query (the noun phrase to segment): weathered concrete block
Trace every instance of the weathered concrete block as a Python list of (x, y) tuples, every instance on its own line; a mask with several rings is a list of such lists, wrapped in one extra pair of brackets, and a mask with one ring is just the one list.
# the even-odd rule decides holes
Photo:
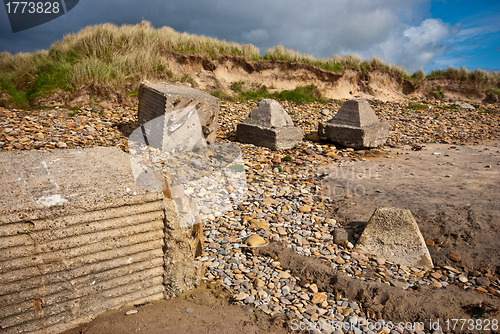
[(178, 219), (173, 208), (173, 200), (165, 199), (162, 191), (146, 191), (137, 186), (132, 174), (128, 155), (116, 147), (91, 149), (21, 152), (4, 152), (0, 154), (0, 265), (0, 327), (3, 333), (35, 332), (58, 333), (91, 320), (104, 311), (124, 305), (175, 296), (187, 290), (199, 281), (198, 268), (189, 248), (190, 232), (180, 228)]
[(393, 208), (378, 208), (374, 212), (356, 244), (354, 251), (360, 253), (375, 256), (401, 265), (433, 268), (433, 263), (423, 237), (415, 220), (410, 210)]
[(291, 118), (276, 100), (264, 99), (258, 105), (242, 123), (238, 124), (236, 134), (239, 141), (244, 143), (248, 143), (269, 148), (273, 150), (290, 149), (294, 147), (302, 141), (304, 134), (302, 129), (294, 126)]
[[(166, 83), (152, 83), (146, 82), (141, 84), (139, 91), (139, 96), (138, 117), (140, 125), (144, 124), (163, 115), (180, 110), (196, 110), (203, 133), (207, 142), (211, 143), (215, 142), (219, 110), (219, 102), (217, 98), (196, 89), (180, 86), (171, 85)], [(170, 124), (156, 122), (155, 127), (150, 129), (151, 135), (160, 138), (165, 138), (163, 132), (168, 130)], [(160, 150), (164, 147), (156, 147)]]
[(353, 99), (345, 102), (333, 119), (325, 123), (319, 123), (318, 132), (320, 136), (328, 138), (334, 142), (347, 147), (358, 148), (371, 148), (379, 146), (385, 143), (389, 134), (389, 123), (384, 121), (379, 120), (367, 101), (362, 99)]

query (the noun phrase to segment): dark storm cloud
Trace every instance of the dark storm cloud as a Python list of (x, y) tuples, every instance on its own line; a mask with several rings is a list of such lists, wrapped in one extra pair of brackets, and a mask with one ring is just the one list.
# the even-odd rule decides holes
[[(14, 34), (10, 29), (5, 11), (0, 12), (0, 49), (12, 52), (46, 49), (55, 41), (70, 32), (76, 32), (88, 25), (110, 22), (118, 25), (139, 23), (142, 19), (150, 21), (156, 27), (169, 26), (178, 31), (204, 35), (241, 43), (251, 43), (260, 48), (262, 55), (268, 48), (281, 44), (288, 48), (318, 57), (329, 57), (335, 54), (354, 53), (364, 58), (378, 57), (412, 70), (425, 67), (432, 58), (447, 50), (442, 41), (454, 33), (449, 26), (438, 20), (422, 20), (428, 9), (429, 0), (407, 0), (403, 1), (389, 0), (319, 0), (301, 1), (297, 0), (253, 1), (223, 0), (192, 0), (176, 1), (154, 0), (145, 1), (117, 0), (83, 0), (71, 11), (62, 17), (38, 27)], [(414, 52), (420, 53), (425, 56), (415, 57)]]

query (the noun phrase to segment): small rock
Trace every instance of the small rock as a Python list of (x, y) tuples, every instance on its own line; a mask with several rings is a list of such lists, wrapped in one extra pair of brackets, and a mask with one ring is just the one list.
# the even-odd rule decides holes
[(471, 271), (470, 276), (475, 277), (481, 276), (481, 272), (480, 272), (476, 270), (472, 271), (472, 273)]
[(239, 301), (246, 299), (248, 296), (249, 295), (244, 292), (240, 292), (240, 293), (232, 297), (236, 300)]
[(435, 244), (433, 240), (429, 239), (428, 238), (425, 242), (427, 246), (433, 246)]
[(129, 315), (138, 313), (138, 311), (136, 310), (130, 310), (126, 312), (125, 315)]
[(272, 163), (275, 165), (279, 165), (281, 162), (281, 157), (279, 155), (275, 155), (272, 160)]
[(460, 282), (464, 283), (468, 282), (468, 280), (465, 276), (461, 275), (458, 277), (458, 278)]
[(310, 134), (305, 137), (306, 139), (307, 140), (315, 142), (319, 142), (321, 141), (321, 137), (316, 133), (311, 133), (313, 134)]
[(67, 144), (63, 142), (59, 142), (55, 145), (59, 148), (66, 148), (67, 146)]
[(439, 279), (443, 276), (438, 272), (433, 272), (431, 275), (432, 277), (436, 279)]
[(494, 288), (490, 286), (487, 286), (486, 289), (488, 292), (494, 295), (495, 295), (497, 290)]
[(451, 260), (452, 261), (457, 262), (461, 261), (461, 255), (459, 254), (455, 251), (450, 251), (452, 252), (448, 253), (447, 258)]
[(299, 211), (302, 213), (307, 213), (311, 212), (311, 206), (306, 205), (304, 206), (299, 207)]
[(290, 273), (282, 271), (282, 273), (281, 271), (278, 275), (279, 278), (283, 279), (287, 279), (291, 277)]
[(316, 284), (311, 284), (308, 289), (313, 293), (317, 293), (318, 292), (318, 288)]
[(438, 288), (440, 288), (443, 286), (438, 282), (433, 282), (430, 286)]
[(260, 246), (266, 244), (266, 240), (260, 236), (255, 234), (252, 234), (247, 238), (245, 242), (247, 246), (254, 247)]
[(340, 245), (344, 245), (348, 238), (348, 234), (346, 230), (343, 228), (338, 228), (333, 231), (334, 241), (336, 244)]
[(311, 283), (306, 279), (302, 279), (299, 283), (300, 286), (303, 287), (307, 286), (307, 285)]
[(254, 281), (254, 286), (257, 288), (261, 287), (265, 285), (265, 282), (258, 278)]
[(327, 298), (326, 294), (318, 292), (316, 293), (314, 293), (311, 302), (314, 304), (320, 303), (327, 300)]
[(264, 204), (269, 206), (270, 205), (274, 205), (278, 203), (279, 202), (275, 199), (269, 197), (267, 198), (266, 198), (262, 201)]
[(483, 276), (476, 278), (476, 284), (478, 285), (485, 286), (485, 287), (489, 286), (491, 282), (490, 281), (487, 277)]

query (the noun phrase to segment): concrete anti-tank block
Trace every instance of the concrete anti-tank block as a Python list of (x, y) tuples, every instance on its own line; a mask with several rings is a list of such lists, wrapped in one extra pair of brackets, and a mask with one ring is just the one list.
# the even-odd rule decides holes
[(236, 134), (239, 141), (243, 143), (248, 143), (269, 148), (273, 150), (290, 149), (294, 147), (302, 141), (304, 134), (302, 129), (294, 126), (291, 118), (276, 100), (264, 99), (258, 105), (242, 123), (238, 124)]
[(363, 99), (353, 99), (345, 102), (334, 118), (327, 122), (323, 123), (319, 122), (318, 133), (321, 137), (326, 137), (334, 142), (347, 147), (358, 148), (371, 148), (379, 146), (385, 143), (389, 134), (389, 123), (384, 121), (380, 121), (367, 101)]
[[(142, 125), (165, 114), (182, 110), (196, 110), (205, 140), (209, 143), (215, 143), (219, 110), (219, 100), (212, 96), (196, 89), (180, 86), (171, 85), (166, 83), (155, 83), (143, 82), (139, 89), (139, 99), (138, 114), (139, 124)], [(149, 130), (148, 136), (162, 138), (164, 138), (164, 131), (168, 131), (169, 125), (160, 122), (156, 122), (155, 127)], [(156, 148), (163, 150), (163, 147)]]
[(362, 254), (366, 254), (385, 259), (392, 262), (410, 267), (424, 267), (433, 268), (433, 263), (424, 239), (414, 218), (410, 210), (393, 208), (378, 208), (374, 212), (356, 244), (354, 251)]

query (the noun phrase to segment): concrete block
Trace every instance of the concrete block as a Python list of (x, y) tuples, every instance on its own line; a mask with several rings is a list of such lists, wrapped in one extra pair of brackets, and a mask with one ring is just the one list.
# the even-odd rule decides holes
[(104, 311), (124, 305), (175, 296), (193, 287), (199, 280), (199, 269), (188, 247), (191, 240), (190, 231), (179, 227), (179, 220), (172, 208), (173, 200), (164, 198), (162, 190), (148, 191), (137, 186), (132, 174), (129, 156), (116, 147), (91, 149), (19, 152), (1, 152), (0, 157), (0, 266), (0, 327), (3, 333), (35, 332), (58, 333), (89, 321)]
[(258, 105), (242, 123), (238, 124), (236, 134), (239, 141), (243, 143), (248, 143), (269, 148), (273, 150), (291, 149), (302, 141), (304, 134), (302, 129), (294, 126), (291, 118), (276, 100), (263, 99)]
[[(211, 143), (215, 142), (219, 110), (219, 102), (217, 98), (196, 89), (164, 83), (155, 83), (143, 82), (139, 89), (139, 99), (138, 114), (139, 124), (142, 125), (165, 114), (181, 110), (193, 110), (197, 112), (203, 134), (207, 142)], [(162, 134), (172, 125), (156, 121), (153, 127), (149, 129), (152, 142), (165, 144), (160, 139), (166, 137)], [(179, 119), (186, 115), (180, 115)], [(160, 150), (164, 147), (156, 147)], [(153, 138), (161, 138), (156, 140)]]
[(433, 263), (424, 239), (414, 218), (410, 210), (393, 208), (377, 208), (371, 217), (366, 227), (362, 233), (355, 246), (354, 251), (360, 253), (374, 256), (385, 259), (392, 262), (410, 267), (424, 267), (433, 268)]
[(347, 147), (358, 148), (371, 148), (379, 146), (385, 143), (389, 134), (389, 123), (384, 121), (380, 121), (367, 101), (362, 99), (355, 99), (346, 101), (332, 120), (324, 123), (319, 122), (318, 132), (321, 137), (326, 137), (334, 142)]

